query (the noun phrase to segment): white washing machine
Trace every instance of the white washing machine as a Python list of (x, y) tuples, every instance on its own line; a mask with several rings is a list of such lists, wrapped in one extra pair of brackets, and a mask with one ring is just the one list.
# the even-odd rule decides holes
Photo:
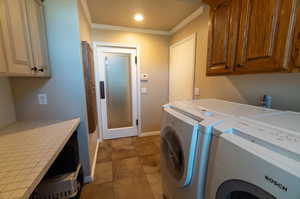
[(259, 121), (255, 118), (250, 120), (247, 119), (226, 121), (215, 127), (214, 128), (209, 160), (205, 199), (300, 199), (300, 113), (285, 112), (283, 113), (260, 118)]
[(161, 131), (161, 174), (164, 194), (169, 199), (181, 199), (185, 198), (194, 199), (204, 199), (204, 189), (207, 166), (207, 162), (212, 135), (212, 127), (221, 123), (227, 118), (238, 117), (250, 117), (255, 118), (268, 115), (278, 114), (278, 111), (264, 108), (228, 102), (220, 100), (211, 99), (209, 100), (201, 100), (174, 102), (164, 106)]

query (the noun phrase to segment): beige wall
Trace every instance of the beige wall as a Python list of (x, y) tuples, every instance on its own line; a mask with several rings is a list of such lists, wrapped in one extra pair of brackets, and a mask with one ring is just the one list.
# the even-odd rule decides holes
[(91, 45), (91, 23), (90, 25), (86, 15), (85, 14), (82, 3), (81, 4), (82, 0), (77, 0), (78, 8), (78, 15), (79, 23), (80, 33), (80, 37), (81, 41), (86, 41), (90, 43)]
[(10, 85), (9, 80), (8, 78), (0, 77), (0, 128), (5, 126), (16, 121), (15, 111), (13, 97), (12, 98), (12, 93)]
[(143, 132), (158, 131), (160, 128), (161, 106), (162, 105), (168, 102), (168, 72), (169, 50), (169, 36), (164, 36), (138, 33), (124, 32), (120, 31), (102, 30), (92, 30), (92, 41), (111, 42), (117, 43), (138, 44), (140, 47), (140, 51), (141, 73), (149, 73), (149, 82), (141, 82), (141, 87), (148, 88), (148, 94), (141, 96), (142, 130)]
[(287, 109), (296, 111), (300, 111), (300, 94), (299, 90), (300, 80), (300, 73), (294, 74), (271, 74), (249, 75), (230, 76), (212, 77), (207, 77), (206, 75), (207, 52), (208, 34), (208, 27), (209, 11), (206, 6), (204, 13), (171, 37), (171, 44), (183, 39), (195, 32), (197, 33), (197, 47), (195, 88), (196, 87), (200, 88), (200, 98), (216, 98), (257, 105), (260, 96), (264, 94), (272, 95), (273, 99), (273, 104), (274, 108), (283, 109)]

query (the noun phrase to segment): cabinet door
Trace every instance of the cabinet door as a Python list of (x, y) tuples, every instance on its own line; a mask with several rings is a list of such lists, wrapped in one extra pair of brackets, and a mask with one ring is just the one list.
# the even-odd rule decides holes
[(23, 0), (0, 0), (0, 18), (2, 26), (4, 46), (5, 46), (5, 51), (7, 56), (8, 68), (8, 72), (15, 74), (31, 74), (32, 58), (31, 51), (31, 47), (27, 20), (26, 16), (25, 1)]
[(240, 10), (239, 8), (240, 4), (240, 0), (223, 0), (211, 5), (210, 18), (209, 29), (208, 60), (207, 75), (214, 75), (230, 73), (233, 68), (235, 60), (237, 38)]
[(48, 53), (47, 50), (47, 42), (46, 31), (44, 13), (44, 8), (42, 2), (39, 0), (26, 0), (27, 15), (29, 23), (29, 31), (31, 39), (32, 50), (33, 58), (33, 65), (38, 68), (37, 69), (37, 75), (41, 76), (45, 75), (49, 75)]
[(7, 72), (7, 64), (6, 57), (4, 49), (4, 45), (2, 31), (2, 26), (0, 21), (0, 73), (4, 73)]
[(298, 2), (297, 7), (296, 18), (296, 22), (294, 38), (294, 47), (292, 55), (292, 67), (296, 68), (300, 68), (300, 2)]
[(286, 58), (286, 43), (288, 39), (288, 32), (292, 24), (290, 19), (291, 15), (292, 3), (293, 0), (242, 0), (242, 11), (239, 34), (236, 70), (237, 72), (248, 73), (271, 72), (283, 71), (289, 69), (284, 67), (284, 62)]

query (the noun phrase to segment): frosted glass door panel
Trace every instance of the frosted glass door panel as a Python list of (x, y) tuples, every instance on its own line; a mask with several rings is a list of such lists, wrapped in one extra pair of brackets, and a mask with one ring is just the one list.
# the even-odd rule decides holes
[(105, 60), (106, 82), (106, 89), (107, 111), (107, 121), (108, 129), (129, 127), (133, 126), (132, 111), (132, 104), (131, 71), (131, 55), (123, 53), (105, 53)]

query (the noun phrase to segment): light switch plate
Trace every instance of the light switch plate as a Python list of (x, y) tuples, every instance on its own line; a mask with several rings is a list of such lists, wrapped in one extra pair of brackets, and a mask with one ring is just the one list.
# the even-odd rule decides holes
[(40, 105), (44, 105), (48, 104), (47, 95), (48, 94), (38, 94), (38, 101)]
[(143, 94), (147, 94), (148, 93), (148, 89), (146, 88), (141, 88), (141, 93)]

